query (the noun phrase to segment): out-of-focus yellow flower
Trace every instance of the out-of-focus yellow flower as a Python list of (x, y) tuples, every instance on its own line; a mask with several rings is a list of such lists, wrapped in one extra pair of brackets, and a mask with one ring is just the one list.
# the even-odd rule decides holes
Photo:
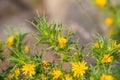
[(30, 76), (31, 78), (35, 73), (35, 65), (33, 64), (25, 64), (22, 68), (23, 74), (26, 75)]
[(29, 50), (29, 48), (26, 44), (24, 47), (25, 54), (27, 54)]
[(20, 74), (20, 69), (19, 68), (14, 71), (15, 73), (15, 75), (19, 76)]
[(72, 55), (77, 56), (80, 54), (78, 52), (73, 52), (75, 53)]
[(97, 6), (103, 7), (107, 4), (107, 0), (96, 0), (95, 2)]
[(120, 50), (116, 51), (119, 53), (120, 53)]
[(15, 74), (10, 73), (7, 77), (9, 78), (7, 79), (11, 79), (9, 80), (13, 79), (14, 75)]
[(102, 45), (97, 42), (94, 44), (93, 43), (93, 48), (102, 48)]
[(52, 71), (53, 79), (56, 80), (62, 75), (62, 72), (59, 70), (58, 69), (55, 69)]
[(61, 37), (62, 38), (58, 38), (58, 41), (61, 48), (62, 48), (66, 45), (67, 41), (65, 38)]
[(109, 17), (105, 19), (105, 23), (107, 26), (111, 26), (113, 23), (113, 19)]
[(114, 57), (109, 55), (111, 54), (105, 54), (102, 59), (102, 62), (105, 63), (112, 62), (113, 58)]
[(102, 74), (102, 77), (101, 75), (100, 80), (115, 80), (115, 78), (111, 75)]
[(73, 80), (73, 77), (71, 75), (67, 74), (65, 76), (65, 80)]
[(112, 47), (117, 47), (118, 46), (116, 41), (112, 41)]
[(86, 66), (86, 62), (84, 61), (80, 62), (76, 62), (72, 64), (72, 70), (74, 73), (75, 74), (72, 76), (77, 77), (81, 76), (82, 77), (85, 73), (86, 70), (88, 70), (88, 66)]
[(10, 80), (8, 78), (4, 78), (4, 80)]
[(43, 72), (41, 75), (42, 80), (47, 80), (46, 77), (46, 76)]
[(42, 66), (47, 66), (48, 65), (48, 61), (44, 60), (43, 60), (42, 64), (44, 65)]
[(0, 40), (0, 44), (1, 43), (4, 41)]
[(14, 36), (10, 36), (9, 38), (8, 36), (7, 43), (7, 47), (13, 46), (14, 44)]

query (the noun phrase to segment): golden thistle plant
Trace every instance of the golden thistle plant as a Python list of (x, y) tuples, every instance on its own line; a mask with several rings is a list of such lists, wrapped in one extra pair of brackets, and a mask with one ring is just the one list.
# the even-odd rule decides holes
[[(48, 24), (46, 17), (42, 17), (44, 18), (38, 16), (30, 23), (39, 31), (33, 34), (32, 35), (39, 40), (35, 43), (35, 47), (39, 47), (37, 46), (41, 44), (45, 45), (49, 45), (44, 50), (40, 50), (37, 54), (32, 53), (31, 50), (25, 42), (23, 41), (27, 34), (24, 33), (19, 30), (13, 30), (11, 27), (10, 29), (12, 33), (8, 36), (7, 40), (0, 44), (2, 45), (0, 49), (4, 50), (7, 49), (10, 54), (9, 55), (9, 59), (5, 59), (10, 61), (8, 62), (14, 64), (12, 65), (8, 65), (8, 68), (0, 73), (0, 79), (3, 80), (119, 80), (120, 78), (120, 73), (119, 75), (120, 70), (119, 66), (120, 66), (119, 62), (120, 54), (120, 44), (114, 40), (108, 39), (98, 35), (95, 39), (95, 43), (92, 43), (88, 51), (88, 47), (86, 46), (87, 48), (78, 45), (78, 41), (79, 40), (75, 41), (73, 33), (68, 29), (63, 27), (62, 24), (58, 24), (54, 22), (56, 21), (50, 22)], [(43, 59), (43, 54), (46, 53), (51, 53), (52, 50), (53, 55), (59, 56), (59, 60), (58, 62), (54, 61), (56, 60), (50, 61), (46, 59)], [(64, 69), (64, 66), (63, 68), (64, 63), (70, 64), (69, 65), (69, 70)]]
[[(115, 1), (111, 0), (94, 0), (95, 4), (100, 10), (101, 14), (102, 12), (101, 16), (104, 17), (104, 16), (106, 17), (102, 20), (104, 24), (105, 23), (107, 27), (108, 25), (108, 35), (113, 39), (118, 41), (119, 43), (120, 41), (120, 36), (119, 38), (120, 32), (120, 6), (119, 2), (120, 2), (119, 0), (113, 0)], [(106, 15), (108, 16), (105, 16)]]

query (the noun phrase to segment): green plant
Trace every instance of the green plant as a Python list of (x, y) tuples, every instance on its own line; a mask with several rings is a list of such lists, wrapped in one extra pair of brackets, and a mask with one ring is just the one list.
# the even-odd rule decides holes
[[(50, 23), (48, 23), (46, 17), (38, 17), (40, 16), (36, 17), (34, 23), (32, 20), (31, 24), (36, 28), (38, 32), (32, 34), (38, 41), (36, 42), (34, 46), (37, 47), (41, 44), (45, 45), (49, 45), (43, 49), (45, 50), (41, 50), (36, 54), (32, 53), (30, 49), (26, 44), (28, 43), (23, 42), (24, 38), (28, 35), (18, 30), (19, 31), (13, 30), (11, 27), (10, 29), (12, 33), (4, 43), (3, 46), (10, 52), (9, 57), (10, 63), (14, 63), (11, 67), (10, 64), (7, 69), (3, 71), (0, 75), (0, 79), (5, 80), (112, 80), (116, 79), (118, 80), (120, 79), (119, 75), (120, 77), (119, 70), (120, 72), (119, 66), (120, 48), (120, 44), (115, 41), (111, 39), (106, 38), (99, 35), (98, 34), (95, 38), (95, 43), (91, 43), (89, 50), (87, 50), (85, 46), (78, 46), (78, 40), (74, 41), (73, 42), (74, 37), (72, 32), (68, 29), (67, 28), (63, 28), (62, 24), (58, 24), (54, 21)], [(56, 62), (55, 60), (51, 61), (47, 61), (49, 60), (43, 58), (44, 53), (51, 53), (51, 52), (59, 58), (59, 61)], [(66, 63), (69, 65), (69, 70), (64, 69), (63, 65)], [(94, 61), (89, 61), (92, 60)]]

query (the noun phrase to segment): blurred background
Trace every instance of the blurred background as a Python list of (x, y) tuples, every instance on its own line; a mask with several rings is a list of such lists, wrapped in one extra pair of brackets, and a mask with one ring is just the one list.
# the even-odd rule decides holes
[(19, 27), (23, 27), (23, 31), (26, 32), (34, 32), (34, 28), (27, 22), (31, 20), (36, 16), (36, 11), (38, 11), (41, 16), (47, 16), (50, 21), (54, 19), (55, 20), (58, 22), (61, 22), (65, 25), (63, 26), (68, 26), (72, 28), (72, 30), (76, 33), (79, 38), (80, 36), (81, 44), (82, 44), (90, 42), (95, 34), (97, 33), (104, 34), (105, 29), (104, 27), (100, 27), (101, 23), (98, 22), (100, 22), (98, 18), (99, 18), (99, 10), (94, 7), (92, 1), (86, 0), (80, 0), (82, 2), (79, 2), (79, 0), (4, 0), (0, 0), (0, 39), (5, 39), (4, 32), (7, 30), (6, 27), (7, 26), (9, 25), (15, 28)]

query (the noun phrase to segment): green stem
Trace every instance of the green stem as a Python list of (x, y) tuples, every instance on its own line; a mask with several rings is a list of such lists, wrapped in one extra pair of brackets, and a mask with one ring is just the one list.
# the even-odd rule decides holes
[(107, 72), (105, 66), (105, 64), (103, 62), (103, 66), (105, 73)]

